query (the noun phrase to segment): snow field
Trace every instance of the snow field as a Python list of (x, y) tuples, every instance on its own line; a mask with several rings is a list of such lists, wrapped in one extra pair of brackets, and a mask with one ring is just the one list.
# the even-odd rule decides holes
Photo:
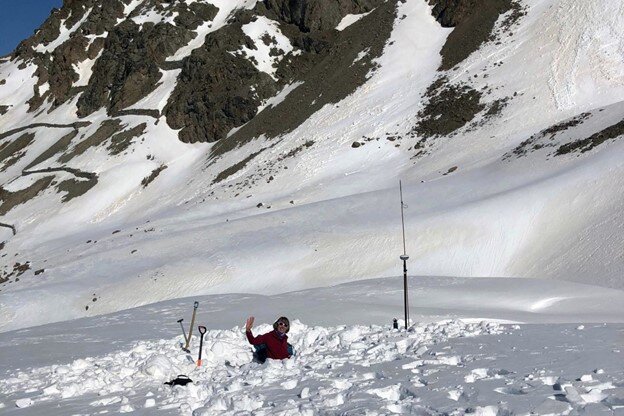
[[(624, 405), (623, 339), (623, 291), (538, 279), (481, 279), (412, 277), (409, 282), (411, 317), (419, 322), (406, 331), (391, 330), (392, 317), (402, 314), (401, 279), (378, 279), (270, 296), (247, 294), (214, 295), (172, 300), (114, 313), (0, 333), (0, 407), (3, 415), (52, 415), (116, 413), (204, 415), (211, 414), (426, 414), (433, 415), (494, 414), (574, 414), (586, 412), (614, 412)], [(298, 353), (292, 360), (269, 361), (263, 365), (252, 362), (252, 347), (246, 342), (240, 322), (250, 314), (259, 322), (273, 322), (278, 304), (281, 313), (293, 318), (289, 339)], [(189, 355), (183, 352), (178, 318), (188, 317), (193, 301), (200, 302), (196, 322), (209, 328), (204, 341), (202, 368), (196, 367), (199, 343), (195, 334)], [(195, 382), (184, 387), (170, 387), (162, 384), (180, 374), (186, 374)], [(60, 309), (68, 309), (52, 291), (40, 295), (41, 302), (52, 301)], [(93, 310), (111, 294), (98, 292)], [(271, 326), (264, 324), (254, 328), (254, 335), (268, 332)], [(515, 322), (535, 322), (518, 326)]]

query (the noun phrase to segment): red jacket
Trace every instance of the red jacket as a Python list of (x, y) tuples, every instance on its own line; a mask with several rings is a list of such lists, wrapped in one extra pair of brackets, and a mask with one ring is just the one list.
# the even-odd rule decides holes
[(285, 359), (290, 357), (288, 352), (287, 335), (280, 337), (275, 330), (268, 333), (254, 337), (251, 331), (246, 331), (247, 338), (250, 344), (255, 345), (265, 344), (267, 348), (267, 357), (273, 359)]

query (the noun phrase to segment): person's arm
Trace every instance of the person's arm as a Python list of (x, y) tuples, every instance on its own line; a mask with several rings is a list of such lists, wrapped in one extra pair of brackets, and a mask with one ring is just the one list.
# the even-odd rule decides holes
[(247, 319), (246, 326), (246, 335), (249, 343), (253, 345), (265, 344), (264, 338), (266, 334), (264, 335), (260, 335), (256, 337), (254, 337), (251, 331), (254, 321), (255, 318), (252, 316)]
[(255, 345), (265, 344), (266, 343), (265, 338), (266, 334), (260, 335), (256, 337), (254, 337), (251, 331), (251, 330), (245, 332), (248, 340), (250, 344)]

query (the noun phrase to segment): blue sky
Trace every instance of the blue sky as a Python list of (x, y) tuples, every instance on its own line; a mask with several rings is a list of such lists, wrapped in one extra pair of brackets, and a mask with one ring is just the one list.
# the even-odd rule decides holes
[(62, 0), (0, 0), (0, 57), (10, 53), (17, 46), (19, 42), (31, 36), (34, 30), (40, 26), (50, 14), (52, 7), (60, 8), (62, 4)]

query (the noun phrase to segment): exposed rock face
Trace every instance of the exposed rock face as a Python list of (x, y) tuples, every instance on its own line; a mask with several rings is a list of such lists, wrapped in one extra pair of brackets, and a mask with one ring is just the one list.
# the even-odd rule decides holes
[(491, 38), (494, 26), (499, 16), (512, 8), (513, 0), (430, 0), (429, 4), (433, 5), (432, 14), (443, 27), (451, 27), (455, 28), (449, 35), (441, 52), (442, 58), (441, 70), (449, 70), (465, 59), (485, 42)]
[[(38, 67), (35, 74), (39, 79), (37, 87), (48, 82), (49, 88), (45, 94), (40, 94), (38, 88), (35, 88), (34, 97), (29, 101), (30, 111), (36, 111), (48, 97), (52, 97), (52, 109), (62, 104), (79, 93), (79, 89), (72, 88), (72, 84), (78, 80), (79, 76), (74, 69), (74, 65), (87, 59), (95, 58), (103, 46), (104, 39), (98, 38), (91, 41), (87, 36), (94, 35), (102, 35), (116, 24), (119, 19), (123, 18), (124, 4), (118, 0), (108, 0), (100, 1), (90, 0), (82, 1), (70, 0), (64, 2), (64, 7), (60, 10), (53, 9), (52, 14), (35, 34), (30, 38), (22, 42), (14, 52), (12, 58), (32, 62)], [(58, 38), (62, 30), (73, 28), (83, 19), (82, 24), (71, 33), (69, 39), (49, 52), (42, 52), (40, 47), (47, 47)]]
[(359, 14), (368, 12), (381, 3), (380, 1), (370, 0), (321, 0), (317, 1), (299, 0), (264, 0), (264, 4), (267, 10), (274, 13), (277, 18), (285, 23), (297, 26), (301, 32), (322, 31), (332, 30), (336, 27), (343, 17), (349, 14)]
[[(204, 46), (196, 50), (184, 61), (177, 85), (164, 111), (169, 125), (174, 129), (180, 129), (179, 138), (185, 142), (213, 142), (225, 138), (228, 132), (254, 119), (261, 101), (274, 95), (289, 82), (306, 79), (310, 71), (330, 54), (339, 55), (341, 47), (333, 45), (341, 38), (334, 29), (345, 15), (369, 12), (382, 1), (378, 0), (355, 1), (351, 0), (324, 0), (313, 2), (301, 0), (266, 0), (251, 11), (241, 10), (230, 21), (229, 25), (208, 35)], [(280, 30), (300, 54), (286, 54), (276, 68), (275, 79), (260, 71), (245, 57), (231, 54), (243, 45), (250, 49), (257, 49), (253, 41), (243, 33), (242, 26), (255, 20), (254, 15), (261, 15), (279, 23)], [(349, 66), (357, 54), (368, 45), (362, 45), (349, 62)], [(271, 44), (272, 40), (267, 36), (261, 40), (266, 44)], [(283, 51), (274, 48), (272, 54), (283, 55)], [(388, 35), (384, 30), (384, 35), (375, 35), (385, 41)], [(355, 87), (348, 83), (350, 93)]]
[(98, 177), (94, 174), (89, 174), (91, 175), (87, 180), (81, 179), (68, 179), (59, 183), (56, 188), (57, 188), (58, 192), (63, 192), (65, 193), (62, 198), (62, 202), (67, 202), (82, 195), (86, 193), (96, 185), (98, 181)]
[(447, 78), (442, 78), (430, 86), (425, 96), (430, 99), (425, 106), (418, 114), (419, 120), (414, 130), (420, 136), (426, 138), (437, 136), (443, 136), (451, 134), (458, 130), (474, 119), (477, 114), (486, 107), (480, 101), (481, 97), (481, 93), (467, 85), (459, 85), (449, 84)]
[(190, 30), (194, 30), (201, 24), (208, 21), (212, 21), (216, 15), (218, 11), (216, 7), (210, 4), (196, 2), (189, 5), (185, 3), (174, 3), (173, 10), (178, 13), (175, 19), (176, 25)]
[(38, 109), (46, 98), (51, 95), (53, 98), (53, 108), (57, 107), (75, 95), (72, 90), (73, 84), (78, 81), (79, 77), (72, 65), (89, 58), (88, 39), (82, 36), (77, 36), (71, 38), (67, 41), (58, 47), (48, 56), (38, 56), (36, 62), (38, 62), (38, 68), (35, 74), (39, 77), (39, 86), (47, 82), (51, 88), (43, 95), (40, 95), (38, 89), (35, 89), (35, 95), (29, 102), (31, 111)]
[(161, 53), (151, 53), (145, 32), (140, 30), (139, 26), (130, 20), (126, 20), (114, 29), (106, 39), (103, 52), (93, 68), (94, 76), (90, 79), (87, 89), (81, 96), (77, 104), (79, 117), (87, 116), (102, 107), (107, 107), (108, 112), (119, 110), (132, 104), (152, 91), (161, 77), (156, 58)]
[(622, 120), (617, 123), (606, 128), (586, 138), (577, 140), (560, 146), (555, 153), (555, 156), (560, 156), (566, 154), (577, 152), (584, 153), (591, 150), (609, 140), (621, 138), (624, 136), (624, 120)]
[(91, 147), (99, 146), (114, 135), (124, 129), (119, 119), (112, 119), (110, 120), (105, 120), (93, 134), (86, 139), (83, 140), (73, 147), (70, 151), (66, 152), (57, 159), (61, 163), (67, 163), (73, 158), (82, 154)]
[[(83, 117), (103, 107), (110, 113), (131, 105), (153, 90), (161, 76), (159, 68), (164, 65), (164, 60), (197, 35), (192, 31), (204, 22), (212, 20), (218, 11), (215, 6), (204, 3), (167, 2), (160, 0), (149, 0), (135, 8), (127, 17), (123, 11), (130, 1), (110, 0), (99, 1), (91, 0), (81, 1), (71, 0), (65, 2), (62, 10), (55, 10), (35, 35), (20, 44), (11, 57), (34, 63), (38, 67), (36, 74), (39, 80), (30, 103), (30, 111), (36, 111), (50, 96), (53, 109), (85, 90), (78, 103), (78, 116)], [(101, 55), (93, 67), (93, 73), (86, 88), (73, 86), (80, 78), (74, 66), (88, 59), (94, 59)], [(139, 25), (130, 19), (141, 16), (146, 10), (159, 12), (164, 16), (175, 16), (175, 25), (170, 23), (147, 23)], [(51, 51), (43, 52), (41, 47), (47, 47), (59, 37), (61, 31), (72, 30), (69, 39)], [(50, 84), (44, 95), (39, 93), (39, 86)]]
[(6, 141), (0, 145), (0, 172), (5, 171), (6, 169), (14, 164), (24, 156), (26, 152), (25, 149), (31, 144), (35, 137), (35, 133), (26, 133), (11, 141)]
[(240, 23), (227, 26), (207, 38), (203, 47), (195, 51), (185, 60), (175, 89), (164, 111), (170, 126), (175, 129), (182, 129), (179, 135), (180, 140), (187, 142), (211, 142), (223, 138), (231, 128), (244, 124), (254, 117), (261, 100), (276, 93), (276, 84), (268, 74), (258, 71), (248, 59), (232, 55), (229, 51), (238, 49), (241, 44), (248, 44), (249, 40), (242, 31)]
[[(179, 63), (166, 60), (193, 39), (199, 26), (214, 19), (218, 11), (214, 5), (201, 2), (190, 3), (160, 0), (146, 0), (138, 4), (126, 15), (132, 2), (128, 0), (66, 0), (61, 10), (55, 10), (37, 33), (18, 47), (12, 57), (36, 64), (38, 81), (30, 104), (30, 111), (36, 111), (46, 102), (51, 102), (51, 110), (79, 95), (77, 103), (77, 116), (85, 117), (103, 108), (112, 116), (116, 116), (155, 90), (165, 70), (181, 68), (178, 82), (163, 112), (171, 128), (180, 129), (179, 138), (185, 142), (201, 142), (222, 140), (234, 127), (240, 127), (254, 118), (262, 101), (274, 95), (288, 83), (307, 78), (308, 73), (329, 55), (338, 56), (342, 47), (335, 46), (342, 36), (334, 29), (344, 16), (369, 12), (383, 4), (382, 0), (266, 0), (258, 3), (253, 10), (239, 9), (223, 28), (208, 35), (204, 45)], [(279, 29), (289, 40), (298, 54), (288, 54), (279, 48), (277, 42), (267, 34), (261, 41), (272, 46), (270, 55), (279, 58), (273, 77), (258, 70), (253, 60), (245, 56), (241, 48), (257, 49), (255, 42), (244, 34), (243, 25), (253, 22), (259, 15), (279, 23)], [(90, 78), (76, 85), (80, 78), (77, 67), (89, 59), (96, 59)], [(162, 16), (160, 23), (142, 23), (146, 14)], [(71, 32), (67, 40), (57, 46), (59, 34)]]
[(0, 187), (0, 215), (4, 215), (16, 206), (25, 203), (36, 196), (50, 185), (54, 178), (53, 176), (47, 176), (38, 180), (28, 187), (14, 192), (12, 192)]
[[(305, 42), (306, 35), (298, 37), (300, 44), (308, 45), (307, 52), (288, 61), (289, 68), (282, 69), (287, 73), (293, 69), (297, 75), (294, 80), (304, 82), (289, 94), (280, 105), (265, 109), (252, 120), (230, 137), (217, 144), (213, 149), (212, 157), (228, 151), (239, 144), (264, 134), (267, 137), (276, 137), (294, 129), (326, 104), (339, 102), (365, 83), (371, 71), (375, 69), (374, 59), (381, 55), (384, 47), (390, 36), (396, 14), (396, 2), (389, 1), (380, 5), (368, 15), (341, 32), (332, 31), (331, 34), (320, 32), (321, 36), (310, 37), (314, 42)], [(321, 44), (325, 46), (317, 52), (314, 47)]]
[(582, 124), (591, 118), (591, 113), (586, 112), (551, 126), (533, 135), (528, 139), (519, 144), (514, 150), (505, 154), (503, 159), (509, 159), (513, 156), (519, 157), (523, 157), (534, 151), (544, 148), (552, 148), (559, 145), (559, 143), (556, 139), (557, 135), (568, 130), (576, 127)]

